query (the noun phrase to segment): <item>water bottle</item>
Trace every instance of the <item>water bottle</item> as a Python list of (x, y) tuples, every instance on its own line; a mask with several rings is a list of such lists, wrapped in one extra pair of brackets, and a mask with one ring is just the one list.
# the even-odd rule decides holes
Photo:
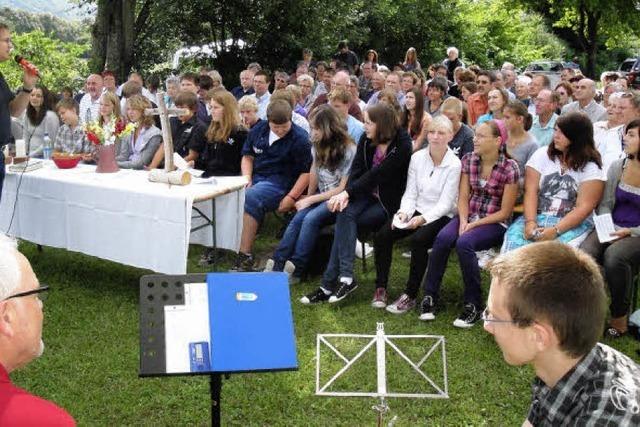
[(51, 139), (48, 134), (49, 133), (45, 132), (43, 142), (43, 158), (46, 160), (51, 160), (53, 148)]

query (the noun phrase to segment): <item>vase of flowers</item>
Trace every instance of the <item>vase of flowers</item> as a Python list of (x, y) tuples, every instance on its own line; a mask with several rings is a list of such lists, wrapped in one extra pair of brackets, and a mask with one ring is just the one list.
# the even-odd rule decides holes
[(87, 138), (96, 148), (95, 154), (97, 158), (97, 167), (96, 172), (101, 173), (110, 173), (117, 172), (119, 168), (116, 161), (116, 142), (121, 138), (134, 132), (136, 127), (136, 123), (130, 123), (126, 124), (122, 118), (118, 118), (114, 115), (111, 120), (101, 125), (97, 122), (92, 122), (85, 124), (84, 129)]

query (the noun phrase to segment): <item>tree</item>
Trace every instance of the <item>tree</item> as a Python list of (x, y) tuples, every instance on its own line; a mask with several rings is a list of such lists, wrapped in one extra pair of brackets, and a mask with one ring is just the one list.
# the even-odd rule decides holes
[(600, 47), (610, 38), (622, 35), (640, 35), (640, 21), (638, 17), (640, 10), (640, 5), (637, 0), (516, 0), (514, 1), (543, 16), (553, 33), (568, 43), (573, 50), (583, 53), (586, 57), (585, 74), (593, 78), (596, 73), (597, 54)]
[[(14, 42), (20, 54), (26, 57), (39, 68), (41, 75), (41, 83), (47, 86), (51, 90), (58, 91), (66, 86), (75, 86), (74, 89), (80, 89), (88, 72), (87, 61), (81, 58), (90, 46), (86, 44), (66, 43), (55, 40), (47, 36), (41, 31), (35, 31), (30, 33), (18, 34), (13, 36)], [(8, 61), (0, 64), (0, 70), (6, 78), (11, 87), (18, 87), (22, 80), (22, 70), (14, 63)]]
[(135, 35), (135, 18), (136, 0), (98, 0), (96, 20), (92, 32), (92, 54), (90, 67), (93, 72), (100, 72), (107, 68), (113, 72), (119, 80), (123, 81), (131, 68), (132, 64)]

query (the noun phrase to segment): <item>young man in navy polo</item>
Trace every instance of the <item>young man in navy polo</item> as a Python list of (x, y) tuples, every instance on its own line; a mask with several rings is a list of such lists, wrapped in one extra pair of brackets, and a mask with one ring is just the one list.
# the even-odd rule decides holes
[(295, 203), (307, 188), (309, 171), (312, 160), (308, 134), (301, 128), (291, 122), (292, 112), (290, 104), (283, 100), (274, 100), (267, 108), (267, 121), (260, 122), (251, 129), (244, 146), (241, 166), (242, 174), (250, 179), (246, 190), (243, 220), (243, 227), (239, 252), (234, 270), (239, 271), (252, 271), (254, 262), (252, 248), (258, 228), (266, 213), (271, 211), (286, 212), (294, 209)]

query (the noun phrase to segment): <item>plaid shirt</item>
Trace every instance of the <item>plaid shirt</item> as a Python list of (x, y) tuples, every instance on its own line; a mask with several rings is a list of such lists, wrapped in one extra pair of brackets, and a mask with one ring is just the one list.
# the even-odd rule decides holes
[(92, 147), (89, 141), (87, 141), (81, 125), (77, 125), (73, 130), (67, 124), (63, 124), (58, 130), (55, 140), (54, 151), (58, 151), (71, 154), (88, 153), (92, 152)]
[(640, 367), (628, 357), (606, 345), (598, 344), (550, 390), (539, 378), (534, 379), (532, 402), (527, 420), (534, 426), (636, 426), (640, 425)]
[(501, 152), (497, 162), (494, 166), (490, 176), (484, 186), (481, 184), (481, 160), (479, 156), (472, 152), (464, 156), (462, 160), (462, 174), (468, 174), (471, 187), (471, 196), (469, 202), (469, 216), (468, 220), (470, 222), (483, 218), (500, 210), (505, 185), (512, 184), (517, 184), (519, 179), (519, 169), (516, 161), (509, 159)]

